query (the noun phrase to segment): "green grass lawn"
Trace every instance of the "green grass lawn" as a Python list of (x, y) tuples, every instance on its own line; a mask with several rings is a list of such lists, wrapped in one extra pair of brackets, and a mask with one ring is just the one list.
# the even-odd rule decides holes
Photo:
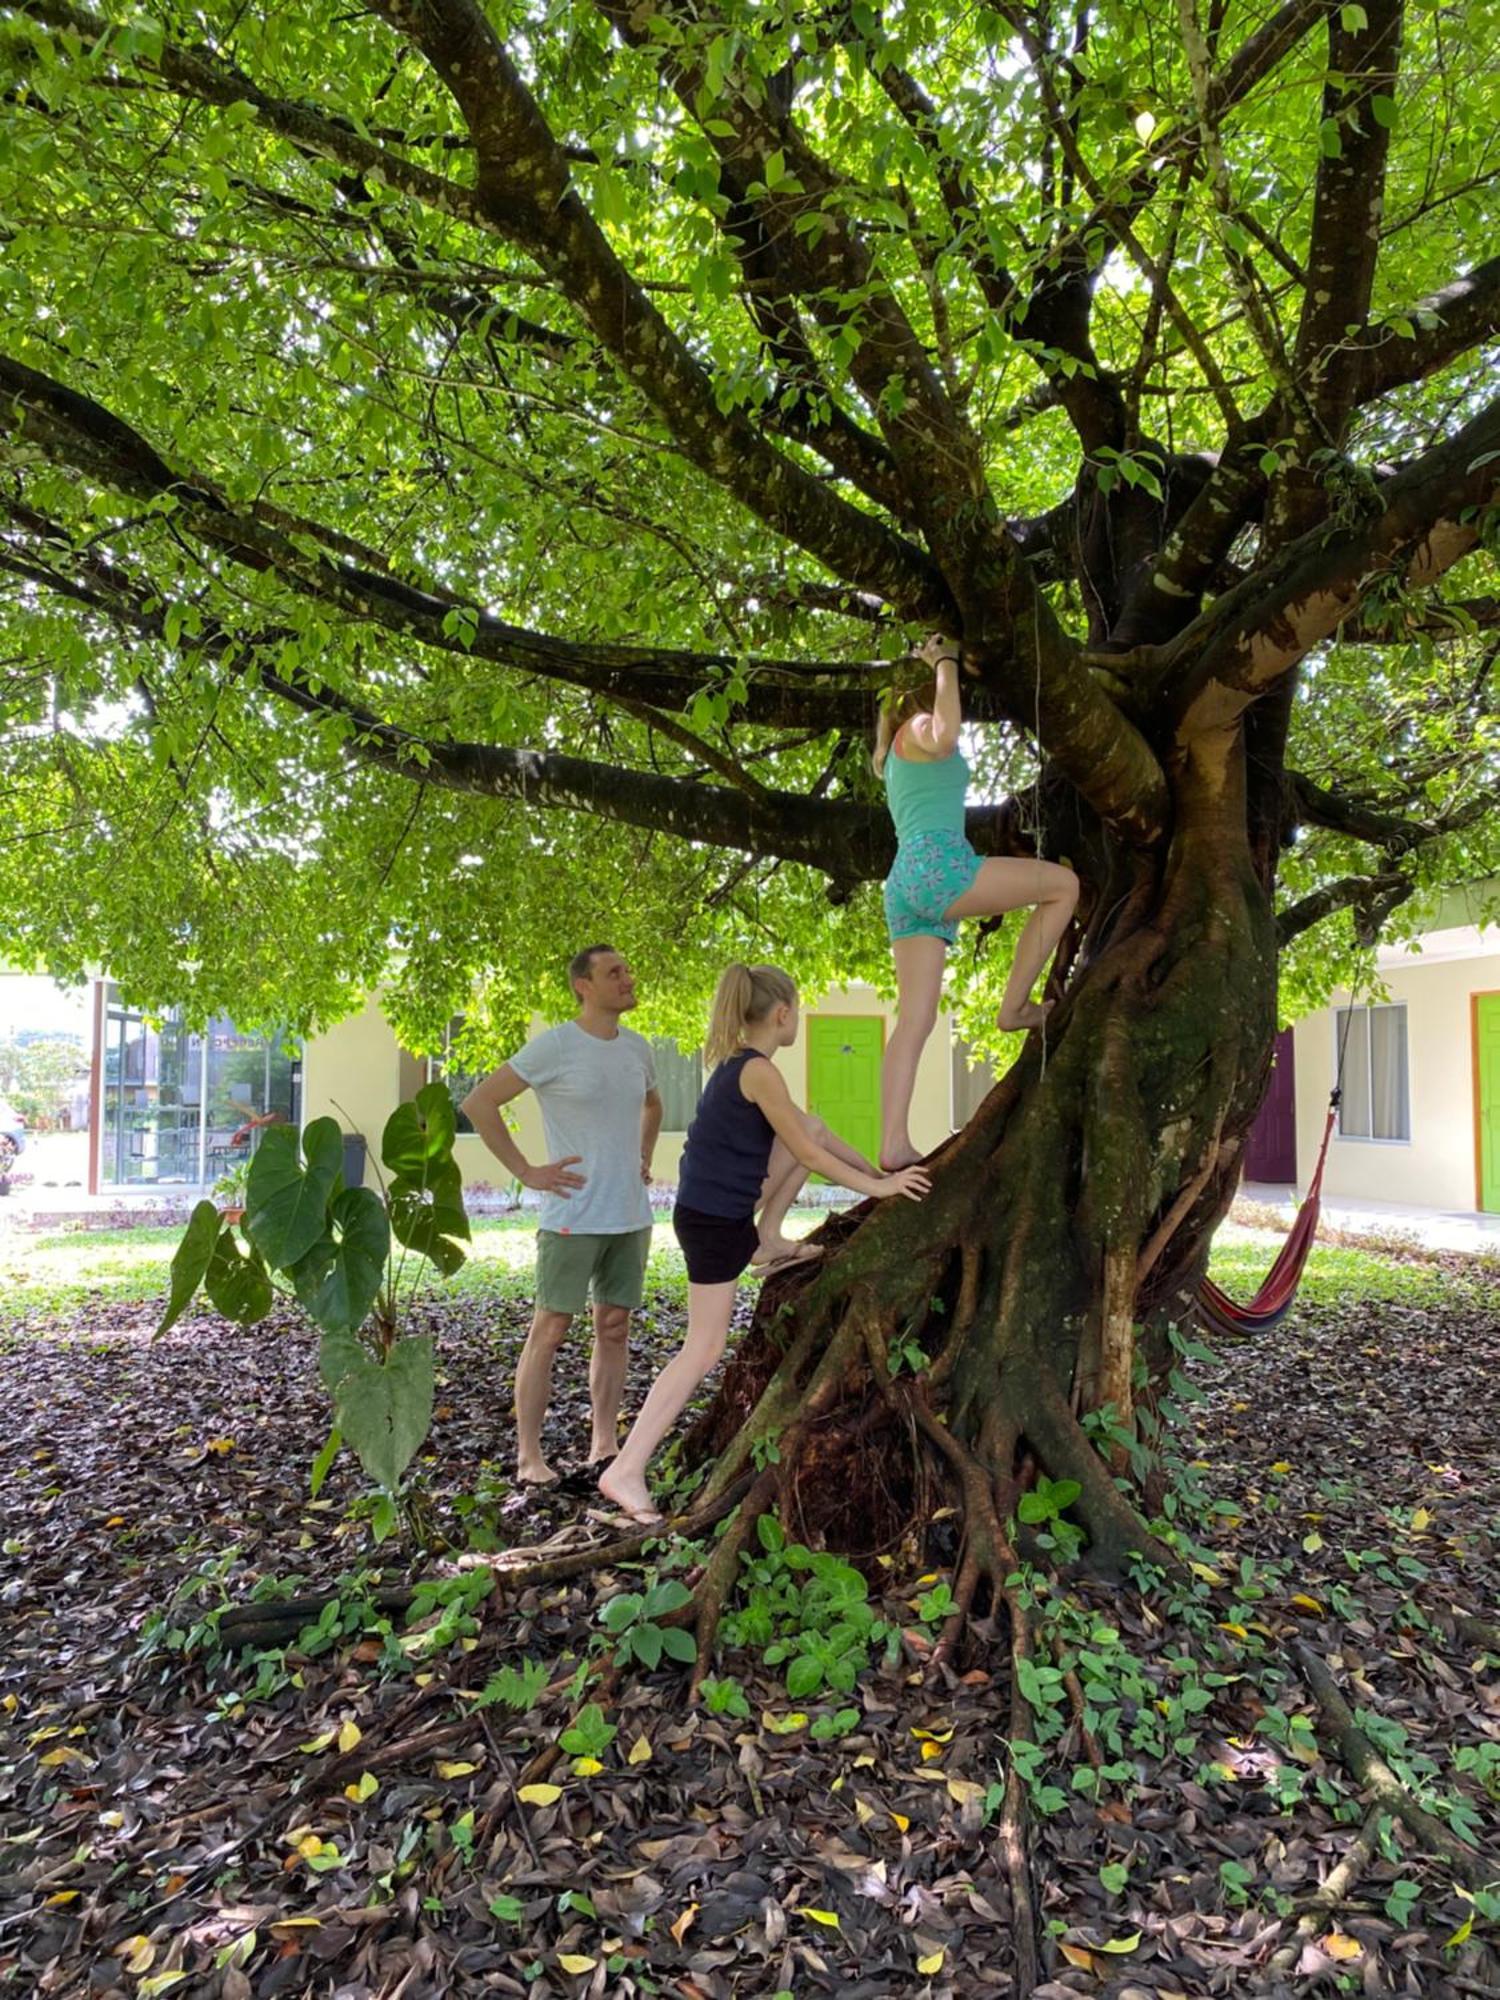
[[(177, 1227), (0, 1236), (0, 1330), (20, 1332), (28, 1320), (67, 1319), (81, 1311), (164, 1299), (169, 1262), (182, 1233)], [(1428, 1260), (1394, 1258), (1379, 1251), (1317, 1245), (1309, 1261), (1301, 1296), (1310, 1304), (1333, 1305), (1361, 1300), (1434, 1305), (1455, 1285), (1453, 1271)], [(524, 1300), (530, 1296), (535, 1218), (528, 1215), (475, 1220), (471, 1260), (453, 1281), (453, 1290), (465, 1295), (490, 1293)], [(1220, 1231), (1211, 1266), (1213, 1278), (1238, 1300), (1249, 1300), (1274, 1257), (1280, 1240), (1274, 1233), (1227, 1225)], [(668, 1221), (662, 1217), (655, 1226), (649, 1284), (685, 1298), (685, 1270)], [(794, 1209), (788, 1232), (800, 1236), (816, 1226), (825, 1211)], [(1473, 1280), (1493, 1283), (1493, 1274), (1475, 1259)]]

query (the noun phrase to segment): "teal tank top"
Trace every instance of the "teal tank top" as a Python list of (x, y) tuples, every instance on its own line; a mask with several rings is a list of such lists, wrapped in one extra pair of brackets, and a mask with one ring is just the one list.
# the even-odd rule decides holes
[(964, 817), (969, 768), (960, 750), (941, 760), (920, 761), (901, 758), (893, 749), (885, 759), (884, 776), (888, 804), (899, 844), (923, 833), (964, 833)]

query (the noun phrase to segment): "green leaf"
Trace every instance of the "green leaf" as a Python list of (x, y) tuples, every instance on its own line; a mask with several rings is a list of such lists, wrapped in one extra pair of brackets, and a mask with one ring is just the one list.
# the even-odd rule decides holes
[(390, 1231), (383, 1205), (372, 1189), (344, 1189), (328, 1207), (329, 1233), (316, 1242), (291, 1271), (297, 1297), (314, 1322), (325, 1332), (354, 1332), (364, 1323), (383, 1283), (390, 1246)]
[(233, 1230), (224, 1230), (216, 1241), (205, 1278), (205, 1290), (216, 1309), (226, 1317), (242, 1325), (256, 1324), (270, 1311), (274, 1296), (269, 1274), (258, 1249), (253, 1245), (242, 1245)]
[(806, 1653), (800, 1654), (791, 1661), (786, 1674), (786, 1684), (789, 1697), (799, 1699), (812, 1695), (823, 1685), (824, 1671), (821, 1662)]
[(447, 1085), (437, 1080), (422, 1087), (413, 1099), (398, 1106), (386, 1123), (381, 1140), (381, 1161), (391, 1172), (422, 1185), (430, 1185), (432, 1171), (444, 1161), (450, 1161), (456, 1130), (456, 1116)]
[(338, 1428), (355, 1451), (367, 1475), (388, 1492), (394, 1492), (430, 1428), (433, 1403), (434, 1353), (432, 1337), (423, 1335), (397, 1341), (384, 1362), (366, 1359), (341, 1380), (335, 1401)]
[(319, 1373), (330, 1395), (335, 1395), (339, 1384), (352, 1369), (368, 1358), (367, 1350), (354, 1333), (340, 1330), (324, 1330), (320, 1339), (318, 1361)]
[(313, 1499), (317, 1498), (340, 1448), (342, 1443), (341, 1432), (335, 1427), (313, 1461), (310, 1477), (310, 1494)]
[(677, 1627), (663, 1628), (662, 1634), (663, 1650), (668, 1657), (682, 1663), (691, 1663), (697, 1659), (697, 1647), (694, 1638), (688, 1631)]
[(297, 1130), (290, 1126), (271, 1125), (263, 1131), (247, 1177), (244, 1230), (271, 1268), (289, 1271), (325, 1233), (328, 1201), (342, 1168), (342, 1135), (335, 1119), (322, 1117), (308, 1126), (302, 1135), (300, 1159)]
[(1377, 124), (1387, 129), (1395, 128), (1398, 116), (1398, 107), (1395, 99), (1385, 94), (1374, 94), (1370, 100), (1371, 113)]
[(160, 1337), (180, 1318), (207, 1273), (223, 1224), (220, 1212), (212, 1201), (204, 1200), (195, 1205), (185, 1233), (172, 1259), (169, 1300), (152, 1338)]
[(1341, 157), (1343, 149), (1342, 133), (1338, 120), (1334, 118), (1325, 118), (1321, 123), (1319, 130), (1319, 140), (1321, 152), (1326, 158), (1337, 159)]
[(664, 1635), (661, 1628), (645, 1623), (631, 1632), (630, 1645), (635, 1655), (650, 1669), (654, 1669), (659, 1663), (663, 1649)]

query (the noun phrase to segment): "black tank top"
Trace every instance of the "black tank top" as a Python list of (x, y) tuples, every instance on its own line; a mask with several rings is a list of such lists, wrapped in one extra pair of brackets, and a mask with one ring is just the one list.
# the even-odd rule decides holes
[(710, 1075), (687, 1133), (679, 1171), (678, 1200), (683, 1206), (726, 1219), (738, 1219), (752, 1215), (759, 1200), (775, 1136), (762, 1111), (743, 1096), (739, 1083), (746, 1063), (754, 1059), (769, 1060), (756, 1050), (743, 1050), (721, 1062)]

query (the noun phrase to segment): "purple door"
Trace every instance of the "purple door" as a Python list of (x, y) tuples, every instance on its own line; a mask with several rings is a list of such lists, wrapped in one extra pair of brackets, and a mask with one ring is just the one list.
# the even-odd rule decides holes
[(1244, 1169), (1244, 1179), (1270, 1183), (1294, 1183), (1296, 1179), (1296, 1131), (1293, 1032), (1289, 1029), (1278, 1034), (1274, 1047), (1272, 1071), (1268, 1091), (1247, 1139)]

